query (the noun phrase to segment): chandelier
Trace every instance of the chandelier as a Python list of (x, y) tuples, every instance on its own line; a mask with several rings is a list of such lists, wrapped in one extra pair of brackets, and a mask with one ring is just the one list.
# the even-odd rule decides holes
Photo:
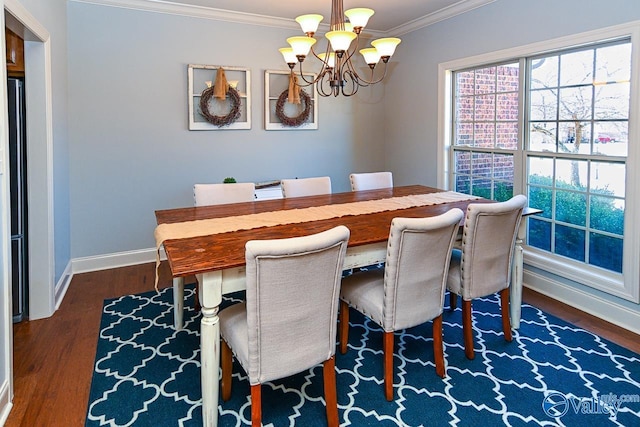
[[(396, 46), (402, 41), (398, 38), (381, 38), (371, 42), (372, 47), (359, 50), (369, 68), (368, 76), (360, 76), (352, 62), (352, 58), (358, 50), (360, 41), (360, 34), (375, 11), (367, 8), (355, 8), (344, 11), (342, 0), (332, 0), (331, 12), (330, 29), (325, 35), (328, 41), (324, 52), (317, 54), (313, 47), (317, 41), (314, 36), (323, 17), (322, 15), (312, 14), (298, 16), (296, 20), (300, 25), (305, 36), (289, 37), (287, 41), (291, 47), (279, 48), (293, 75), (295, 64), (299, 63), (299, 79), (305, 82), (300, 86), (308, 86), (315, 83), (318, 94), (322, 96), (338, 95), (351, 96), (355, 94), (360, 87), (365, 87), (378, 83), (383, 80), (386, 74), (388, 61), (395, 51)], [(309, 80), (305, 75), (302, 68), (302, 64), (310, 53), (320, 61), (321, 69), (316, 78)], [(376, 66), (381, 59), (384, 65), (384, 70), (377, 78), (374, 74)], [(344, 19), (346, 15), (349, 22)]]

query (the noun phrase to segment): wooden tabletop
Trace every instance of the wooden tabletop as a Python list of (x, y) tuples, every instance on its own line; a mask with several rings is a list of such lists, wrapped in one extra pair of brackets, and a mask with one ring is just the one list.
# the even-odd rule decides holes
[[(455, 207), (466, 210), (467, 204), (481, 200), (469, 200), (467, 201), (455, 202), (361, 215), (341, 217), (297, 224), (287, 224), (191, 238), (165, 240), (164, 245), (173, 277), (180, 277), (212, 271), (241, 266), (245, 265), (245, 245), (248, 240), (286, 238), (307, 235), (327, 230), (338, 225), (346, 225), (351, 231), (349, 246), (356, 246), (387, 241), (391, 222), (394, 217), (426, 217), (439, 215)], [(444, 191), (434, 188), (416, 185), (388, 189), (339, 193), (328, 195), (270, 200), (253, 202), (162, 210), (156, 211), (157, 224), (171, 223), (243, 215), (256, 213), (362, 201), (418, 194), (426, 194)]]

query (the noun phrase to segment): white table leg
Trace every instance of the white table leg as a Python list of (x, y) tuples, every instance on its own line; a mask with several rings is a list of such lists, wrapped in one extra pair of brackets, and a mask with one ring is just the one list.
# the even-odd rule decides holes
[(183, 321), (184, 299), (184, 277), (178, 277), (173, 279), (173, 287), (174, 309), (174, 321), (175, 329), (179, 330), (183, 328)]
[(520, 325), (523, 279), (523, 247), (522, 247), (524, 236), (526, 232), (526, 220), (524, 217), (521, 222), (515, 246), (512, 273), (512, 279), (510, 293), (510, 307), (511, 325), (513, 329), (518, 329)]
[(201, 325), (201, 377), (203, 426), (208, 427), (217, 427), (218, 417), (219, 377), (220, 343), (220, 334), (218, 312), (222, 297), (222, 271), (216, 271), (198, 275), (201, 309), (202, 314)]

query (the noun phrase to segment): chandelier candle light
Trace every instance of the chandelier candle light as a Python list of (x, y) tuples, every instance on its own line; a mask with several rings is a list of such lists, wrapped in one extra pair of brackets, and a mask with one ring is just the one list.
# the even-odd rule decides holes
[[(358, 49), (360, 40), (360, 34), (375, 11), (367, 8), (355, 8), (344, 11), (342, 0), (332, 0), (331, 12), (330, 31), (324, 34), (328, 41), (325, 52), (317, 54), (312, 47), (317, 41), (314, 36), (324, 16), (315, 14), (303, 15), (296, 18), (306, 36), (288, 37), (289, 47), (279, 49), (293, 74), (295, 65), (299, 63), (299, 77), (309, 85), (316, 83), (317, 92), (322, 96), (338, 95), (351, 96), (355, 94), (360, 87), (364, 87), (381, 82), (386, 74), (388, 61), (395, 51), (396, 46), (402, 41), (398, 38), (383, 38), (372, 41), (370, 48), (359, 49), (370, 70), (370, 75), (368, 79), (361, 77), (352, 63), (352, 57)], [(321, 70), (313, 81), (306, 80), (301, 65), (310, 52), (321, 61)], [(374, 77), (375, 67), (381, 59), (384, 64), (383, 74), (378, 78)], [(350, 21), (346, 22), (345, 16)]]

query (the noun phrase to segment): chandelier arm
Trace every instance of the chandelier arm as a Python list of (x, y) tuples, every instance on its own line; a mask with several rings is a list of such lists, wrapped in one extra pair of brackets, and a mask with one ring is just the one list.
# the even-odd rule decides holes
[[(347, 97), (355, 95), (361, 85), (358, 83), (357, 76), (350, 70), (345, 70), (342, 75), (342, 78), (346, 85), (343, 85), (341, 90), (343, 95)], [(351, 86), (351, 91), (347, 92), (345, 89), (348, 82), (350, 82)]]
[(332, 91), (330, 86), (330, 92), (326, 92), (325, 85), (325, 83), (329, 82), (330, 78), (330, 76), (325, 81), (324, 76), (328, 73), (324, 73), (318, 81), (316, 85), (316, 89), (319, 95), (325, 97), (332, 96)]

